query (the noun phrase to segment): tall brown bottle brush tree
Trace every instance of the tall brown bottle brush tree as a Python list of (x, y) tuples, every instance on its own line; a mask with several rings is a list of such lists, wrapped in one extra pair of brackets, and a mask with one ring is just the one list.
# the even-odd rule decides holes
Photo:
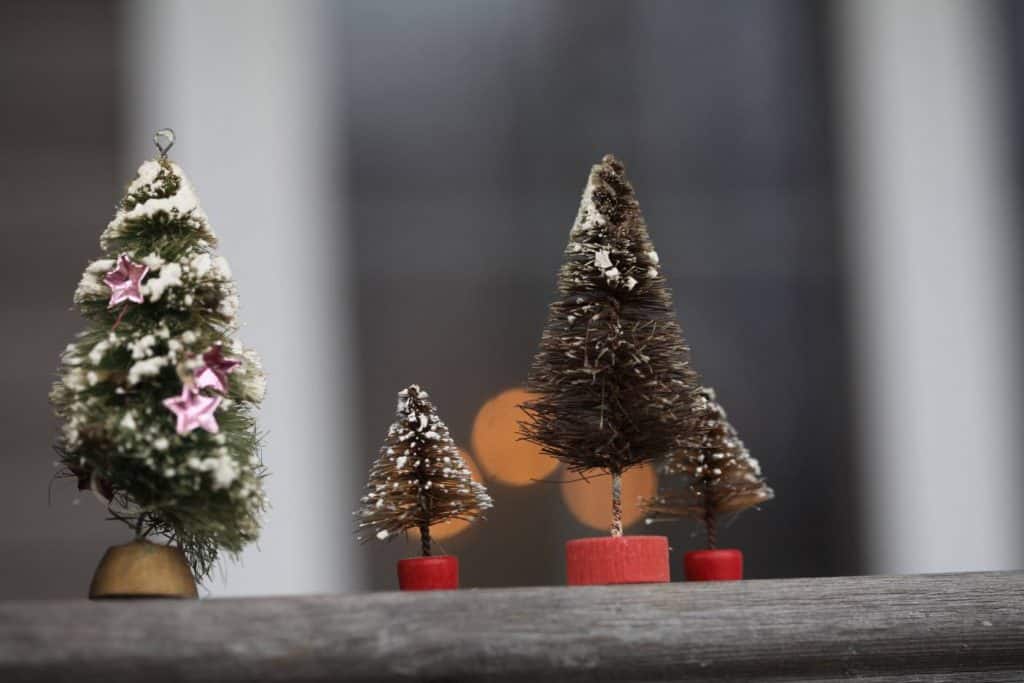
[(473, 480), (469, 469), (425, 390), (415, 384), (399, 392), (396, 419), (389, 429), (385, 443), (372, 467), (366, 493), (356, 514), (360, 541), (370, 540), (370, 534), (380, 540), (387, 540), (410, 529), (419, 530), (423, 557), (432, 555), (430, 526), (454, 519), (473, 520), (492, 506), (492, 501), (483, 485)]
[(705, 387), (700, 389), (697, 413), (703, 427), (666, 458), (660, 467), (663, 485), (656, 496), (644, 502), (648, 522), (671, 521), (687, 518), (701, 520), (706, 528), (707, 549), (715, 549), (717, 521), (723, 516), (743, 510), (771, 500), (775, 496), (764, 480), (757, 460), (752, 458), (717, 400), (713, 390)]
[(634, 192), (619, 161), (609, 154), (592, 168), (570, 236), (558, 280), (558, 299), (551, 304), (540, 346), (529, 375), (529, 389), (538, 397), (522, 406), (527, 418), (521, 425), (522, 436), (540, 446), (545, 453), (565, 463), (572, 472), (602, 469), (612, 476), (612, 536), (622, 536), (621, 476), (624, 471), (666, 455), (697, 426), (693, 418), (697, 381), (674, 309), (671, 295)]

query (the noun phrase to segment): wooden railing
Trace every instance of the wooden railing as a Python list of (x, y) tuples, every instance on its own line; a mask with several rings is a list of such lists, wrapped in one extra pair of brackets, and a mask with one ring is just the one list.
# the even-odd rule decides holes
[(879, 681), (1024, 682), (1024, 572), (890, 577), (863, 577), (578, 588), (563, 587), (473, 590), (413, 594), (387, 593), (196, 601), (0, 602), (0, 681), (63, 681), (117, 683), (157, 683), (161, 681), (491, 681)]

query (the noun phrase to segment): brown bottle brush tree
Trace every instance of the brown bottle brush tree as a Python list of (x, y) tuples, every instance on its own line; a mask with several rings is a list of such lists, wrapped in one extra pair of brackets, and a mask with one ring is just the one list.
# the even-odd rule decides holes
[(716, 523), (722, 516), (741, 511), (772, 499), (775, 495), (763, 478), (758, 461), (751, 457), (710, 387), (700, 388), (697, 410), (703, 428), (666, 458), (660, 466), (661, 480), (665, 484), (656, 496), (644, 502), (648, 523), (689, 518), (703, 521), (706, 530), (708, 550), (716, 549)]
[(539, 445), (543, 452), (565, 463), (572, 472), (602, 469), (612, 475), (612, 536), (622, 536), (621, 474), (628, 469), (667, 455), (696, 425), (693, 419), (697, 381), (673, 306), (672, 298), (633, 189), (625, 176), (623, 164), (609, 154), (591, 169), (558, 278), (558, 297), (549, 308), (549, 316), (529, 376), (528, 389), (537, 396), (522, 406), (527, 418), (520, 424), (523, 437)]
[(431, 556), (430, 526), (453, 519), (474, 520), (483, 511), (492, 507), (492, 501), (483, 484), (473, 481), (471, 473), (425, 390), (415, 384), (399, 392), (396, 420), (389, 429), (387, 438), (371, 470), (366, 492), (356, 513), (360, 540), (364, 541), (373, 536), (380, 540), (387, 540), (410, 529), (419, 529), (423, 556)]

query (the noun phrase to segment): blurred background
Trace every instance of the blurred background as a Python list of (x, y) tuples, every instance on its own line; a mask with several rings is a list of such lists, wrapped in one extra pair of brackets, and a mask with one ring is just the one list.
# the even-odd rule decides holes
[[(350, 515), (394, 414), (395, 392), (413, 381), (424, 385), (497, 504), (485, 523), (437, 529), (444, 549), (460, 556), (465, 587), (563, 583), (565, 539), (606, 532), (607, 480), (562, 485), (562, 469), (515, 439), (516, 403), (554, 291), (555, 276), (590, 165), (611, 151), (628, 165), (698, 368), (720, 398), (778, 496), (761, 510), (744, 513), (719, 534), (723, 545), (744, 548), (749, 578), (1021, 568), (1024, 564), (1022, 302), (1021, 172), (1024, 168), (1024, 10), (1011, 0), (705, 1), (500, 0), (124, 2), (8, 0), (0, 3), (0, 185), (2, 441), (0, 456), (0, 598), (81, 597), (104, 547), (127, 540), (128, 529), (105, 521), (102, 506), (66, 481), (52, 482), (54, 422), (46, 399), (59, 352), (83, 323), (69, 307), (75, 286), (138, 163), (153, 156), (152, 131), (170, 125), (179, 135), (172, 155), (191, 175), (240, 286), (244, 340), (264, 355), (270, 393), (262, 414), (272, 507), (261, 542), (209, 582), (208, 596), (393, 589), (395, 559), (416, 553), (416, 540), (357, 546)], [(682, 552), (703, 543), (692, 524), (646, 528), (633, 505), (629, 533), (668, 533), (679, 576)], [(640, 469), (626, 477), (627, 502), (657, 486), (655, 473)]]

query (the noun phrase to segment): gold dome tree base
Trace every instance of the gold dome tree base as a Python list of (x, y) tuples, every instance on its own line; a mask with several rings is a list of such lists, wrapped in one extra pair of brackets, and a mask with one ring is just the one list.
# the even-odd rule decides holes
[(184, 555), (179, 548), (137, 540), (130, 543), (110, 547), (102, 558), (92, 579), (89, 595), (90, 599), (113, 599), (172, 598), (197, 599), (198, 594), (194, 578)]

